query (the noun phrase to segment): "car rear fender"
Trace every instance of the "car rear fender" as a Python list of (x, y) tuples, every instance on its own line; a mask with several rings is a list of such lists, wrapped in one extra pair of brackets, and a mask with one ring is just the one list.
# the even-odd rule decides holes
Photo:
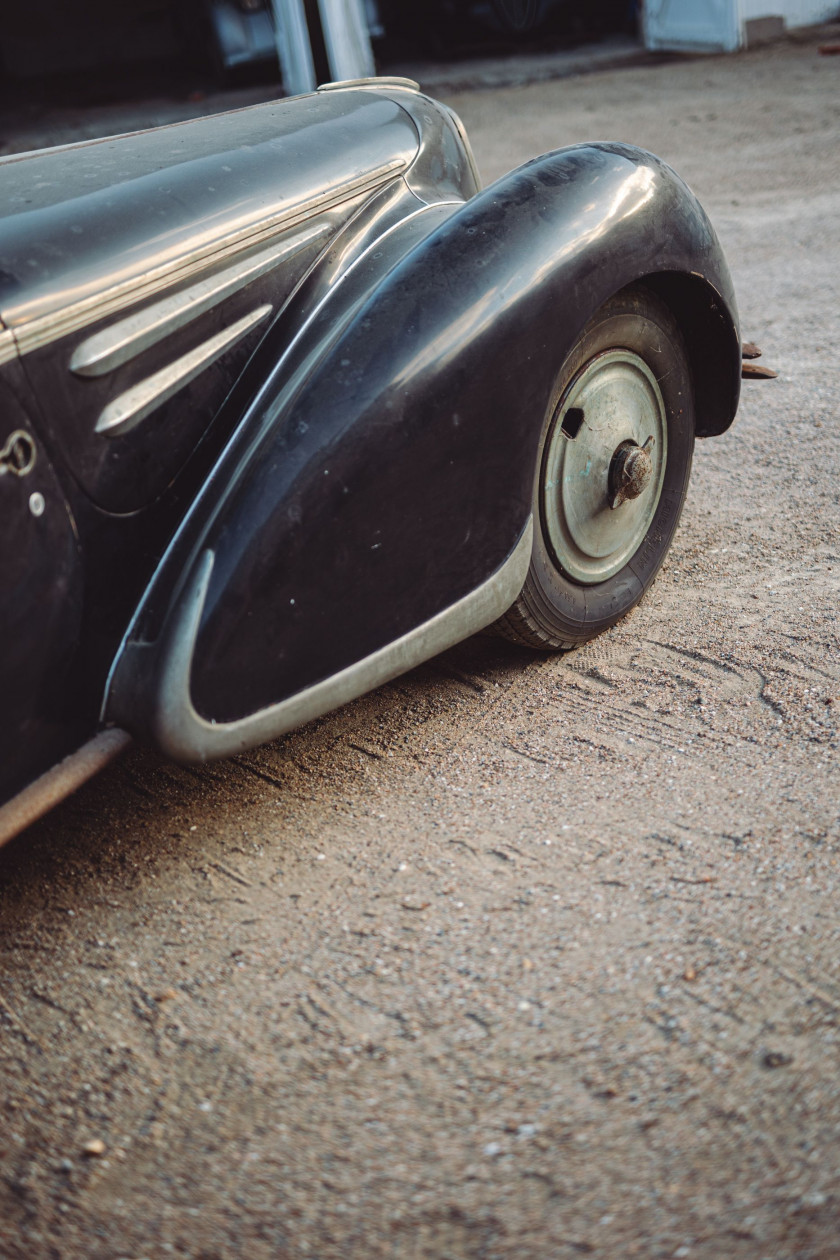
[[(579, 145), (530, 162), (463, 205), (436, 211), (440, 219), (377, 274), (376, 247), (357, 265), (355, 286), (337, 290), (300, 335), (296, 370), (286, 369), (257, 397), (166, 557), (116, 662), (106, 716), (186, 761), (223, 756), (275, 736), (371, 688), (495, 619), (513, 601), (528, 568), (533, 464), (560, 367), (590, 317), (613, 293), (640, 279), (652, 284), (684, 315), (687, 341), (701, 338), (692, 360), (701, 370), (705, 353), (715, 353), (716, 365), (700, 395), (700, 432), (722, 431), (737, 406), (740, 356), (731, 281), (713, 229), (694, 196), (669, 168), (650, 155), (623, 144)], [(369, 290), (359, 279), (371, 267)]]

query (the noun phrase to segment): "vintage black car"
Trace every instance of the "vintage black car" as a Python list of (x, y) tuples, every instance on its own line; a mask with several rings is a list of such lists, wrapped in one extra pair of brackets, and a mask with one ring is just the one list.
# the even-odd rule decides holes
[(405, 80), (374, 80), (154, 130), (12, 157), (0, 161), (0, 513), (0, 744), (0, 834), (10, 835), (91, 772), (133, 735), (186, 762), (229, 756), (323, 714), (492, 623), (510, 638), (537, 648), (568, 648), (614, 625), (649, 588), (674, 535), (688, 484), (694, 439), (724, 432), (738, 403), (741, 357), (731, 280), (711, 223), (684, 182), (656, 157), (621, 143), (584, 143), (537, 158), (483, 191), (459, 119)]

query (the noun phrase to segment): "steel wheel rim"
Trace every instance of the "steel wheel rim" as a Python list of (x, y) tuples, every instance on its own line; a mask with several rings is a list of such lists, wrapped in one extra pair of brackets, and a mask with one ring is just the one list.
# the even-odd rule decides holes
[[(580, 585), (595, 585), (617, 574), (640, 548), (657, 512), (667, 461), (667, 410), (654, 373), (638, 355), (627, 349), (612, 349), (596, 356), (577, 374), (564, 393), (553, 418), (541, 471), (540, 504), (545, 535), (560, 569)], [(638, 495), (615, 508), (610, 507), (616, 464), (623, 450), (644, 446), (652, 437), (648, 482)]]

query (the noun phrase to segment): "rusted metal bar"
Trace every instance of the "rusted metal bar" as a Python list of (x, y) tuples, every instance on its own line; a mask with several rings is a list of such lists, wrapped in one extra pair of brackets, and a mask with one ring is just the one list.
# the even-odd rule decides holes
[(101, 733), (36, 780), (0, 809), (0, 845), (9, 841), (75, 791), (125, 749), (131, 741), (131, 736), (121, 729), (109, 729)]

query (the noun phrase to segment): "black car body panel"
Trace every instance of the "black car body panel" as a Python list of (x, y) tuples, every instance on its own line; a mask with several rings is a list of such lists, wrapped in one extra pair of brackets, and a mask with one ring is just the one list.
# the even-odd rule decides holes
[[(11, 161), (2, 176), (10, 210), (0, 241), (0, 312), (23, 355), (23, 363), (43, 408), (47, 435), (61, 449), (81, 486), (97, 505), (113, 513), (133, 512), (161, 494), (190, 454), (260, 340), (266, 320), (277, 311), (338, 228), (378, 188), (409, 167), (417, 151), (417, 132), (403, 110), (385, 99), (359, 93), (336, 125), (327, 97), (315, 97), (225, 116)], [(155, 412), (142, 424), (129, 414), (137, 386), (218, 336), (242, 326), (242, 333), (221, 356), (208, 361), (171, 403), (157, 392)], [(140, 301), (148, 330), (144, 339), (137, 308)], [(110, 356), (100, 348), (103, 342), (116, 345)], [(247, 323), (268, 305), (262, 321)], [(126, 398), (122, 413), (113, 404)]]
[[(628, 145), (588, 144), (547, 154), (479, 193), (474, 164), (457, 118), (403, 82), (375, 81), (206, 120), (0, 162), (6, 210), (0, 225), (0, 382), (8, 388), (4, 427), (31, 430), (39, 452), (34, 472), (0, 477), (4, 513), (15, 512), (18, 559), (0, 554), (16, 609), (0, 633), (0, 647), (14, 641), (18, 674), (6, 680), (5, 741), (0, 797), (7, 797), (103, 726), (113, 723), (185, 760), (227, 755), (325, 711), (495, 619), (514, 598), (527, 568), (534, 461), (559, 365), (592, 314), (610, 295), (640, 279), (657, 290), (679, 318), (694, 370), (699, 435), (723, 432), (737, 410), (741, 357), (731, 280), (713, 230), (694, 196), (664, 163)], [(43, 621), (27, 655), (19, 646), (37, 606)], [(37, 516), (30, 497), (38, 491), (47, 508)]]

